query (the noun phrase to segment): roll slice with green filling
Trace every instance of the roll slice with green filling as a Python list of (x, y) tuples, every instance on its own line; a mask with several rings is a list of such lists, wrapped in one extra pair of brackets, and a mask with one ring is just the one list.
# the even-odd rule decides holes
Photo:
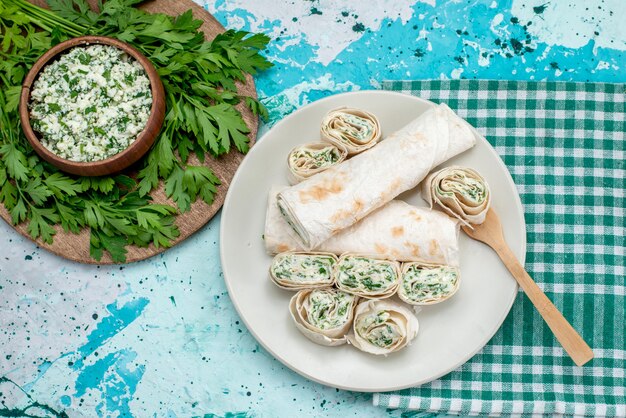
[(291, 298), (289, 307), (291, 315), (299, 331), (309, 339), (317, 344), (329, 346), (336, 346), (346, 343), (346, 336), (350, 330), (358, 297), (331, 287), (314, 289), (305, 289), (300, 291)]
[(377, 117), (371, 113), (360, 109), (346, 107), (342, 107), (329, 111), (321, 122), (321, 135), (322, 139), (336, 145), (341, 146), (347, 149), (348, 155), (354, 155), (364, 151), (374, 146), (381, 138), (381, 131), (380, 124)]
[(418, 321), (414, 313), (405, 305), (393, 300), (372, 300), (359, 303), (356, 308), (352, 332), (348, 335), (348, 341), (359, 350), (376, 355), (386, 355), (397, 351), (405, 347), (416, 337), (419, 327)]
[(399, 283), (400, 273), (400, 267), (398, 262), (386, 260), (370, 256), (354, 254), (344, 254), (339, 259), (334, 269), (335, 283), (340, 290), (366, 298), (386, 298), (392, 296), (396, 291)]
[(428, 264), (417, 262), (403, 263), (400, 284), (398, 290), (398, 295), (401, 300), (411, 305), (429, 305), (436, 304), (448, 299), (456, 293), (459, 287), (460, 281), (460, 273), (458, 269), (452, 266)]
[(432, 207), (436, 204), (449, 214), (457, 218), (465, 225), (471, 227), (471, 224), (479, 224), (483, 223), (490, 206), (491, 200), (490, 188), (485, 179), (476, 171), (470, 168), (454, 166), (445, 168), (429, 175), (422, 185), (423, 197)]
[(288, 169), (289, 167), (288, 178), (290, 184), (296, 184), (345, 160), (347, 156), (347, 150), (343, 146), (335, 144), (319, 142), (300, 145), (291, 150), (288, 156)]
[(334, 283), (333, 268), (337, 262), (337, 258), (334, 254), (326, 253), (320, 253), (286, 252), (275, 255), (270, 268), (270, 275), (272, 282), (283, 289), (292, 290), (330, 286)]

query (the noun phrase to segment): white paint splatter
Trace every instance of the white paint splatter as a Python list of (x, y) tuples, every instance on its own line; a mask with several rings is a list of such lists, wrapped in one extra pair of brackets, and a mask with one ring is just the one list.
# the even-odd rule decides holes
[(432, 23), (433, 28), (437, 29), (441, 28), (445, 28), (447, 26), (444, 24), (440, 24), (435, 18)]
[[(290, 45), (296, 45), (302, 42), (307, 43), (315, 49), (314, 61), (327, 65), (349, 45), (362, 37), (365, 32), (351, 29), (353, 25), (360, 24), (365, 28), (375, 31), (379, 29), (385, 19), (399, 20), (404, 24), (412, 17), (415, 0), (380, 0), (376, 2), (338, 2), (334, 0), (323, 0), (313, 3), (302, 1), (294, 2), (287, 0), (232, 0), (216, 6), (215, 1), (206, 1), (206, 6), (211, 13), (226, 12), (229, 17), (236, 10), (241, 9), (246, 11), (251, 30), (255, 32), (264, 32), (273, 38), (280, 37), (281, 43), (286, 42)], [(244, 23), (243, 19), (226, 17), (230, 27), (241, 28)], [(435, 7), (435, 0), (420, 0), (425, 3)], [(314, 6), (316, 13), (311, 13)]]
[[(594, 50), (599, 47), (626, 50), (626, 34), (623, 23), (624, 0), (608, 0), (604, 1), (601, 8), (595, 6), (596, 3), (581, 1), (554, 1), (545, 3), (545, 10), (541, 15), (537, 15), (532, 6), (539, 6), (524, 0), (514, 0), (511, 11), (513, 15), (518, 17), (522, 21), (533, 21), (532, 25), (528, 27), (528, 31), (539, 40), (552, 45), (560, 45), (571, 48), (579, 48), (588, 44), (592, 39), (595, 43)], [(589, 7), (593, 4), (593, 8)]]
[(597, 65), (595, 69), (596, 71), (599, 70), (605, 70), (610, 68), (610, 64), (608, 62), (600, 60)]
[[(91, 317), (95, 313), (101, 317), (106, 314), (105, 306), (115, 301), (118, 296), (126, 290), (126, 281), (120, 280), (121, 272), (115, 267), (103, 267), (95, 275), (92, 266), (74, 263), (59, 257), (45, 255), (45, 266), (42, 259), (36, 255), (29, 261), (5, 263), (2, 266), (2, 299), (0, 303), (0, 329), (8, 329), (11, 321), (12, 334), (9, 342), (0, 345), (0, 349), (13, 355), (10, 360), (4, 356), (0, 356), (0, 370), (6, 371), (6, 376), (20, 385), (24, 385), (35, 381), (39, 374), (38, 369), (44, 360), (53, 360), (65, 353), (74, 351), (77, 344), (84, 344), (86, 340), (85, 336), (97, 322)], [(12, 260), (18, 260), (25, 257), (20, 251), (27, 246), (27, 240), (18, 235), (4, 222), (0, 222), (0, 234), (13, 234), (15, 243), (5, 249), (5, 256)], [(13, 363), (20, 364), (18, 368), (11, 370), (8, 366)], [(41, 331), (45, 323), (45, 332)], [(34, 276), (33, 271), (40, 272)]]
[(416, 41), (423, 39), (427, 39), (429, 33), (430, 32), (425, 29), (425, 25), (422, 29), (420, 29), (418, 37), (417, 36)]
[(503, 21), (503, 14), (499, 13), (500, 14), (496, 14), (492, 20), (490, 28), (491, 28), (492, 32), (497, 33), (494, 29), (497, 26)]
[(490, 63), (490, 50), (484, 48), (479, 44), (477, 42), (466, 40), (463, 40), (463, 44), (472, 48), (478, 52), (477, 57), (478, 55), (478, 65), (481, 67), (488, 67)]

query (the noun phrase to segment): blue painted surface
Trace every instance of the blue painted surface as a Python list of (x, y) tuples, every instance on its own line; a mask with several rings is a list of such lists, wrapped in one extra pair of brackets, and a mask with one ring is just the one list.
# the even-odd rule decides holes
[[(249, 416), (400, 416), (400, 412), (387, 412), (371, 406), (371, 395), (339, 391), (310, 382), (282, 366), (258, 345), (240, 321), (227, 295), (219, 264), (219, 215), (189, 240), (150, 260), (123, 266), (89, 266), (72, 263), (42, 251), (4, 224), (0, 226), (0, 410), (20, 411), (37, 401), (50, 417), (65, 412), (71, 416)], [(275, 39), (266, 52), (277, 65), (257, 78), (259, 94), (270, 110), (271, 124), (303, 105), (327, 95), (349, 90), (377, 88), (382, 79), (453, 78), (462, 77), (626, 82), (626, 31), (619, 22), (622, 0), (581, 2), (501, 1), (408, 2), (397, 0), (369, 2), (282, 0), (210, 0), (205, 5), (225, 26), (266, 32)]]

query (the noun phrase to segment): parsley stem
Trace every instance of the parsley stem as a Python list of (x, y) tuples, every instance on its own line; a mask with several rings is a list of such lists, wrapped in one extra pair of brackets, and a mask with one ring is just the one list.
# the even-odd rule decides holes
[(87, 28), (61, 17), (55, 13), (47, 9), (32, 4), (25, 0), (5, 0), (5, 3), (9, 6), (15, 6), (36, 25), (49, 32), (53, 31), (55, 27), (59, 27), (72, 36), (80, 36), (84, 34)]

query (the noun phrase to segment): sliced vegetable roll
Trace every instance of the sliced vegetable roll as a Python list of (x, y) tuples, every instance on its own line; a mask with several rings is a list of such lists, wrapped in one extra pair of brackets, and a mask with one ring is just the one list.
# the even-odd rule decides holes
[(490, 206), (491, 197), (489, 186), (483, 177), (473, 169), (455, 166), (442, 169), (428, 176), (423, 184), (423, 198), (432, 206), (436, 204), (468, 226), (483, 223)]
[(329, 143), (318, 142), (301, 145), (294, 148), (288, 155), (288, 163), (289, 173), (288, 177), (290, 184), (295, 184), (315, 174), (325, 170), (345, 160), (348, 151), (343, 146)]
[(348, 254), (344, 254), (340, 258), (334, 269), (334, 273), (336, 286), (340, 289), (353, 294), (367, 298), (385, 298), (393, 295), (396, 291), (399, 283), (400, 271), (399, 263), (367, 256)]
[(429, 305), (441, 302), (449, 298), (456, 293), (459, 287), (460, 277), (459, 269), (451, 266), (426, 264), (417, 262), (412, 262), (403, 264), (401, 281), (398, 290), (398, 296), (405, 302), (412, 305)]
[(276, 203), (287, 223), (297, 236), (305, 250), (312, 250), (337, 233), (355, 224), (405, 191), (415, 188), (433, 168), (475, 145), (476, 137), (470, 126), (442, 103), (425, 112), (404, 127), (390, 135), (376, 146), (278, 193)]
[[(395, 200), (372, 212), (352, 226), (340, 231), (316, 247), (316, 251), (332, 253), (338, 255), (349, 253), (374, 255), (378, 258), (400, 261), (422, 261), (427, 263), (459, 266), (459, 222), (441, 211), (435, 211), (425, 208), (412, 206), (403, 201)], [(270, 191), (263, 238), (267, 252), (272, 255), (288, 251), (305, 251), (305, 248), (293, 229), (282, 215), (276, 201), (276, 196), (282, 188), (275, 185)]]
[(348, 337), (348, 341), (355, 347), (362, 351), (378, 355), (386, 355), (399, 350), (406, 346), (418, 334), (419, 323), (413, 312), (407, 307), (392, 300), (372, 300), (359, 303), (355, 312), (353, 331)]
[(380, 124), (376, 116), (366, 111), (354, 108), (344, 107), (329, 111), (322, 121), (321, 128), (321, 135), (323, 139), (335, 144), (346, 148), (349, 155), (357, 154), (374, 146), (381, 139), (381, 133)]
[(314, 289), (305, 289), (300, 291), (291, 298), (289, 307), (291, 315), (297, 327), (307, 338), (320, 345), (333, 346), (344, 344), (352, 323), (354, 312), (358, 297), (331, 287)]
[(333, 272), (333, 268), (337, 261), (337, 257), (333, 254), (327, 253), (315, 253), (285, 252), (275, 256), (270, 267), (270, 276), (273, 282), (278, 286), (284, 289), (291, 290), (296, 290), (308, 288), (322, 287), (332, 285), (334, 280)]

